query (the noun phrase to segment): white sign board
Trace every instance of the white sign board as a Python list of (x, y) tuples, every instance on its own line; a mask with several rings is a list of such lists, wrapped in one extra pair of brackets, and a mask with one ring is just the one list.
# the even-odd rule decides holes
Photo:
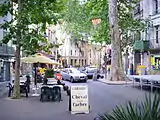
[(71, 112), (72, 114), (81, 113), (89, 113), (89, 108), (88, 93), (88, 87), (86, 86), (71, 86)]

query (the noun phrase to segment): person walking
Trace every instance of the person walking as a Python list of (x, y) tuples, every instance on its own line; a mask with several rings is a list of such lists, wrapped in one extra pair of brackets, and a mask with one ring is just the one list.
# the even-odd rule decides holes
[(29, 94), (30, 91), (30, 82), (31, 84), (30, 76), (28, 74), (26, 77), (26, 83), (25, 81), (26, 85), (26, 87)]

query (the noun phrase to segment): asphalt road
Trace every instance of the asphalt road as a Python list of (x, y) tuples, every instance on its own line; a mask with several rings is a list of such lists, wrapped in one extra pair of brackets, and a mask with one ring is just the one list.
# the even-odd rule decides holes
[(0, 120), (93, 120), (95, 116), (99, 113), (101, 113), (112, 110), (117, 105), (124, 104), (129, 100), (133, 101), (137, 101), (137, 99), (143, 99), (145, 92), (140, 90), (136, 88), (133, 88), (129, 86), (119, 85), (107, 85), (103, 83), (91, 81), (88, 81), (88, 83), (70, 83), (66, 82), (66, 84), (70, 85), (74, 85), (87, 84), (89, 89), (89, 95), (90, 113), (88, 114), (83, 114), (71, 115), (69, 111), (68, 110), (68, 96), (64, 92), (62, 96), (63, 101), (59, 102), (45, 102), (43, 103), (39, 101), (39, 97), (35, 97), (23, 98), (19, 100), (15, 100), (7, 98), (1, 99), (0, 100)]

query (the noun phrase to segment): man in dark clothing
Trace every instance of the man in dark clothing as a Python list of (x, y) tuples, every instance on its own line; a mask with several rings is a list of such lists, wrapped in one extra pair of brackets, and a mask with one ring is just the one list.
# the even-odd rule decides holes
[(46, 78), (44, 78), (43, 83), (45, 85), (47, 85), (48, 81), (48, 79)]
[(27, 88), (28, 94), (30, 91), (30, 84), (31, 80), (30, 82), (30, 76), (28, 75), (26, 76), (26, 80), (25, 84)]
[(13, 87), (11, 83), (10, 84), (9, 82), (7, 87), (9, 88), (8, 97), (11, 97), (11, 94), (13, 90)]

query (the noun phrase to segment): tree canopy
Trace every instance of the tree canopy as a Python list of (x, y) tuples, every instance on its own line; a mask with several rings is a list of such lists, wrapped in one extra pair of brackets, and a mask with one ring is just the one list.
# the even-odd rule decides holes
[[(7, 33), (4, 38), (1, 42), (6, 43), (8, 43), (8, 41), (12, 40), (13, 44), (17, 44), (17, 42), (21, 46), (23, 51), (29, 54), (31, 54), (37, 51), (37, 50), (41, 50), (48, 51), (50, 47), (53, 47), (47, 40), (44, 35), (47, 25), (54, 24), (56, 24), (61, 15), (57, 14), (62, 10), (63, 10), (64, 2), (66, 0), (55, 1), (57, 0), (23, 0), (23, 7), (21, 10), (21, 12), (18, 12), (18, 0), (17, 3), (16, 3), (8, 1), (2, 2), (0, 5), (0, 16), (4, 17), (5, 16), (8, 14), (11, 14), (13, 19), (10, 21), (5, 21), (1, 24), (1, 28), (2, 28), (7, 31)], [(16, 37), (17, 35), (22, 37), (20, 39), (20, 41), (17, 41)], [(20, 17), (20, 22), (19, 20)], [(43, 42), (43, 47), (42, 45)]]
[[(82, 3), (76, 0), (72, 0), (68, 2), (67, 7), (64, 12), (65, 13), (64, 18), (65, 22), (66, 20), (66, 26), (67, 24), (66, 30), (73, 35), (79, 38), (83, 37), (83, 36), (82, 32), (91, 37), (93, 41), (103, 43), (101, 42), (105, 42), (107, 45), (111, 42), (109, 25), (108, 14), (108, 0), (87, 0), (86, 2)], [(133, 34), (129, 34), (127, 33), (132, 33), (136, 31), (140, 31), (140, 30), (144, 29), (144, 25), (140, 20), (134, 19), (134, 17), (133, 13), (135, 6), (141, 1), (139, 0), (130, 0), (132, 1), (120, 0), (122, 1), (118, 1), (118, 23), (120, 27), (120, 31), (122, 38), (122, 47), (133, 44), (133, 40), (132, 38)], [(101, 19), (101, 21), (98, 25), (93, 25), (92, 20), (94, 19)]]
[[(60, 10), (63, 10), (64, 3), (62, 3), (66, 0), (19, 0), (15, 1), (16, 3), (9, 1), (5, 0), (5, 1), (0, 3), (0, 16), (4, 17), (8, 14), (12, 14), (12, 19), (9, 21), (5, 21), (1, 23), (0, 28), (7, 31), (7, 33), (4, 37), (2, 41), (3, 43), (7, 43), (11, 40), (16, 46), (15, 58), (16, 62), (15, 69), (15, 74), (14, 89), (13, 98), (20, 98), (20, 87), (19, 82), (20, 84), (20, 77), (19, 79), (20, 73), (20, 60), (21, 62), (20, 56), (20, 52), (21, 50), (29, 54), (32, 54), (38, 50), (43, 50), (48, 51), (50, 47), (54, 47), (47, 40), (44, 36), (44, 33), (48, 24), (55, 24), (58, 20), (59, 16), (58, 12), (60, 12)], [(36, 82), (36, 76), (35, 78), (35, 84)], [(36, 75), (36, 70), (35, 72), (35, 77)]]

